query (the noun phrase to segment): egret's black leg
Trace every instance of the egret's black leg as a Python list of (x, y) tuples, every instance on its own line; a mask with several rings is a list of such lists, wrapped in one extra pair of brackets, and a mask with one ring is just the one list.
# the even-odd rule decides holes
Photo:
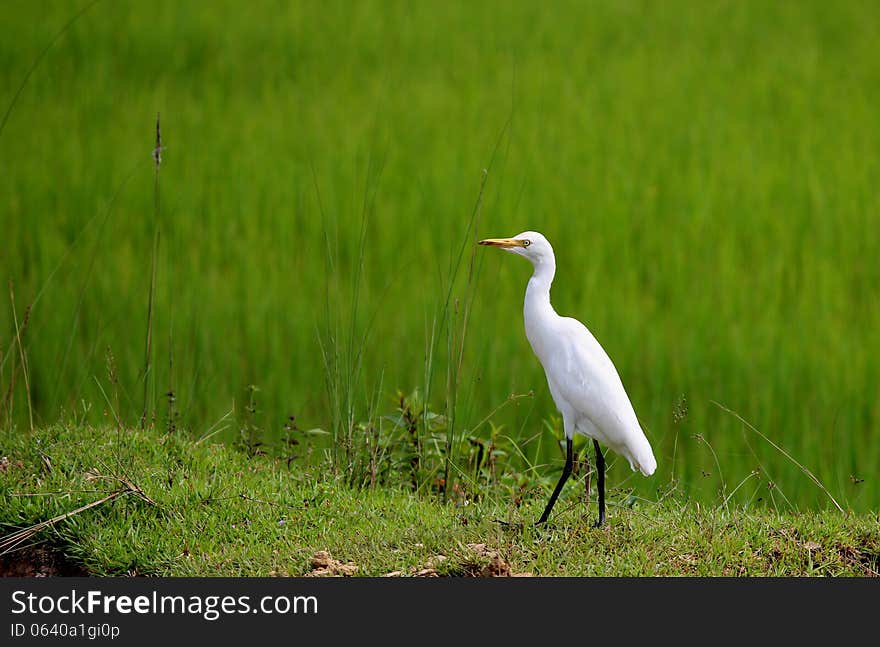
[(605, 489), (604, 485), (605, 469), (605, 464), (604, 457), (598, 442), (599, 441), (593, 440), (596, 456), (596, 463), (598, 487), (598, 496), (599, 516), (595, 526), (598, 528), (605, 524)]
[(537, 523), (539, 525), (546, 522), (553, 507), (565, 483), (568, 479), (572, 470), (573, 462), (573, 442), (571, 438), (566, 438), (566, 462), (561, 476), (542, 515)]

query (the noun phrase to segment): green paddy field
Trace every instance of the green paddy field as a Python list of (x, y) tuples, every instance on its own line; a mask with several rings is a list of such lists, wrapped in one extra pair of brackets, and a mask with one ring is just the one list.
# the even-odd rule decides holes
[[(659, 461), (653, 478), (632, 475), (625, 461), (612, 459), (609, 484), (619, 501), (657, 501), (670, 492), (710, 506), (792, 511), (877, 510), (880, 493), (880, 5), (872, 2), (267, 2), (6, 2), (0, 16), (0, 447), (20, 447), (19, 435), (59, 423), (138, 427), (145, 407), (154, 433), (228, 442), (248, 452), (287, 455), (298, 433), (292, 466), (330, 468), (352, 484), (407, 484), (426, 492), (473, 491), (493, 481), (511, 490), (554, 483), (562, 463), (557, 413), (522, 328), (522, 298), (530, 267), (523, 260), (473, 246), (477, 239), (539, 229), (553, 242), (559, 265), (552, 296), (558, 312), (584, 320), (614, 360)], [(157, 113), (161, 113), (162, 161), (158, 174), (153, 157)]]

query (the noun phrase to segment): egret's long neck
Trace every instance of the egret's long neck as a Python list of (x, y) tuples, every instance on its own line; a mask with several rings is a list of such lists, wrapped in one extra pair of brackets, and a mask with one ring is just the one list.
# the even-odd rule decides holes
[(545, 329), (558, 316), (552, 306), (550, 300), (550, 289), (555, 273), (555, 259), (551, 256), (550, 258), (536, 263), (534, 272), (527, 285), (524, 303), (524, 319), (526, 334), (535, 352), (540, 356), (541, 352), (541, 342), (539, 332)]

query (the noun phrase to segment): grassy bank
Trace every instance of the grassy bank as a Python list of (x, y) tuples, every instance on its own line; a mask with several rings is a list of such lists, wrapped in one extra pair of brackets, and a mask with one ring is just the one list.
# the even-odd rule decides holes
[(530, 488), (513, 497), (500, 488), (475, 501), (458, 499), (448, 504), (396, 488), (353, 490), (329, 474), (303, 472), (298, 465), (266, 456), (252, 457), (223, 445), (201, 443), (151, 432), (57, 425), (29, 434), (4, 435), (0, 473), (0, 526), (5, 536), (121, 492), (116, 497), (65, 519), (24, 540), (17, 548), (38, 545), (66, 554), (67, 561), (96, 575), (301, 575), (324, 572), (365, 576), (531, 574), (539, 576), (628, 575), (877, 575), (880, 568), (880, 523), (876, 515), (824, 513), (778, 514), (758, 505), (755, 509), (704, 507), (672, 491), (660, 501), (632, 501), (627, 492), (611, 491), (608, 526), (598, 531), (591, 526), (596, 508), (583, 509), (583, 483), (570, 482), (547, 529), (532, 526), (548, 496), (545, 488)]

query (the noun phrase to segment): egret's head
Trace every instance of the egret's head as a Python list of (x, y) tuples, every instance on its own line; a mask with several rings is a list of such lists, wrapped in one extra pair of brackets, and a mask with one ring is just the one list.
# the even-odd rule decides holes
[(525, 231), (512, 238), (488, 239), (481, 240), (478, 244), (498, 247), (506, 251), (526, 257), (536, 266), (553, 259), (553, 251), (549, 242), (542, 234), (532, 231)]

